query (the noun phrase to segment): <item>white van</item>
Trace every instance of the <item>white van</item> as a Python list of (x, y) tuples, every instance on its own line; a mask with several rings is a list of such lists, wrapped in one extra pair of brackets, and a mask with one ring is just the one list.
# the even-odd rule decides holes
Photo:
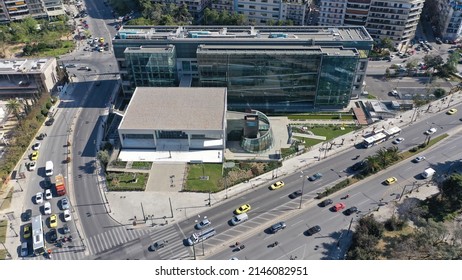
[(248, 215), (245, 213), (242, 214), (234, 216), (231, 220), (231, 224), (234, 225), (236, 225), (246, 221), (247, 219), (248, 221)]
[(426, 169), (421, 173), (422, 177), (426, 179), (430, 178), (434, 175), (436, 171), (435, 170), (431, 168), (428, 168)]
[(45, 175), (48, 176), (52, 176), (53, 174), (53, 163), (52, 161), (48, 161), (46, 162), (45, 171)]

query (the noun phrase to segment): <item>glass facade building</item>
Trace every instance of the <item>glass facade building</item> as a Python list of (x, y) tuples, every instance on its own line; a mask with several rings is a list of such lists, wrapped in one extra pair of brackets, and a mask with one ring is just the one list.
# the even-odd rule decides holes
[(367, 67), (367, 54), (371, 50), (373, 41), (364, 27), (287, 27), (282, 26), (266, 27), (218, 27), (214, 26), (156, 27), (135, 27), (121, 28), (113, 41), (114, 52), (120, 69), (124, 93), (129, 97), (135, 88), (141, 86), (179, 86), (184, 77), (192, 78), (192, 85), (200, 87), (226, 87), (228, 96), (227, 109), (239, 111), (259, 110), (266, 113), (289, 112), (304, 112), (322, 109), (336, 109), (345, 107), (351, 98), (360, 93)]

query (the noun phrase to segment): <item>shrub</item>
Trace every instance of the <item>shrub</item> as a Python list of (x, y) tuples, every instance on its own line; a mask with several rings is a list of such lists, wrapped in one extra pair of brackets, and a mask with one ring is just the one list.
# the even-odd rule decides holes
[(48, 114), (49, 110), (44, 108), (44, 109), (41, 110), (41, 114), (46, 117)]
[(259, 176), (260, 174), (260, 172), (257, 166), (252, 166), (251, 169), (252, 174), (255, 176)]
[(385, 221), (384, 226), (386, 230), (391, 231), (399, 231), (403, 229), (407, 224), (406, 221), (400, 219), (393, 215), (392, 217)]
[(48, 110), (52, 107), (52, 104), (49, 102), (47, 102), (46, 105), (45, 105)]

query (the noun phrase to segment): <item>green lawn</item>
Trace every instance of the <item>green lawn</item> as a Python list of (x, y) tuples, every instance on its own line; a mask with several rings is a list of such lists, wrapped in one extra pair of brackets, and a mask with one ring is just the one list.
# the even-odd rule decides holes
[(33, 56), (38, 56), (43, 57), (41, 56), (56, 57), (66, 54), (70, 52), (75, 49), (75, 44), (72, 42), (74, 41), (62, 41), (62, 45), (60, 48), (54, 49), (48, 49), (41, 52)]
[[(108, 187), (109, 191), (145, 191), (146, 184), (148, 177), (148, 173), (121, 173), (111, 172), (107, 174), (107, 179)], [(134, 175), (136, 175), (136, 182), (133, 181)]]
[(428, 145), (423, 148), (420, 148), (418, 149), (414, 152), (410, 151), (413, 149), (400, 153), (402, 160), (403, 160), (410, 157), (415, 156), (415, 154), (420, 153), (425, 150), (429, 148), (445, 138), (448, 137), (448, 134), (444, 134), (430, 140)]
[[(188, 164), (188, 174), (185, 189), (186, 191), (207, 192), (216, 192), (221, 190), (219, 186), (219, 182), (222, 177), (222, 164)], [(209, 176), (209, 180), (199, 180), (202, 175)]]
[(150, 162), (133, 162), (132, 164), (132, 168), (135, 169), (151, 169), (152, 163)]
[(0, 242), (3, 243), (4, 243), (6, 239), (6, 235), (8, 222), (7, 220), (1, 220), (0, 223)]
[[(328, 126), (318, 126), (308, 129), (311, 131), (316, 135), (323, 136), (325, 136), (327, 141), (331, 140), (338, 137), (353, 131), (355, 130), (355, 126), (346, 126), (345, 125), (344, 130), (339, 129), (340, 126), (334, 126), (336, 127)], [(338, 142), (342, 140), (337, 141)]]
[[(1, 220), (0, 223), (0, 241), (1, 243), (5, 243), (6, 238), (7, 224), (8, 224), (7, 220)], [(0, 250), (0, 260), (5, 260), (6, 258), (6, 249), (5, 251), (2, 247)]]
[(352, 113), (344, 112), (342, 113), (335, 113), (327, 114), (329, 113), (323, 114), (313, 114), (293, 115), (287, 115), (288, 119), (293, 120), (339, 120), (341, 116), (342, 121), (343, 120), (352, 120), (354, 119), (353, 115), (350, 114)]

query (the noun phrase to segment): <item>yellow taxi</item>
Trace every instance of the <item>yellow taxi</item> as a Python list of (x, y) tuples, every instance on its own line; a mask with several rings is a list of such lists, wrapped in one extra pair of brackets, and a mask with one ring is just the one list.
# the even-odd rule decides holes
[(37, 161), (39, 154), (39, 152), (37, 151), (35, 151), (30, 154), (30, 159), (33, 161)]
[(276, 182), (270, 186), (271, 191), (272, 190), (279, 189), (283, 187), (284, 187), (285, 183), (283, 181), (280, 181)]
[(395, 177), (391, 177), (387, 179), (386, 178), (385, 182), (388, 186), (389, 185), (393, 184), (397, 182), (397, 178)]
[(458, 110), (454, 108), (453, 108), (448, 111), (447, 112), (448, 115), (452, 115), (456, 113)]
[(245, 204), (241, 206), (234, 211), (237, 215), (248, 212), (251, 208), (252, 207), (248, 204)]
[(102, 36), (99, 40), (100, 43), (104, 43), (104, 38)]
[(32, 229), (31, 230), (31, 225), (30, 223), (23, 225), (23, 238), (26, 239), (30, 238), (31, 237), (31, 233)]
[(57, 216), (56, 214), (52, 214), (50, 217), (50, 227), (53, 228), (57, 228), (58, 224)]

